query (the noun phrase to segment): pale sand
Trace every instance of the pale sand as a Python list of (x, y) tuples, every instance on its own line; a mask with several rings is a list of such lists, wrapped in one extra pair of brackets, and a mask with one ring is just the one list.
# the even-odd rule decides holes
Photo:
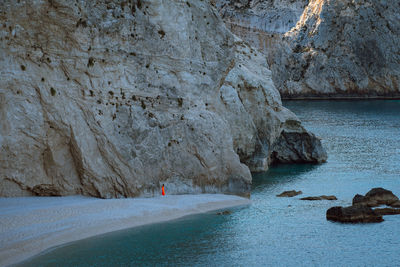
[(20, 262), (49, 248), (73, 241), (109, 232), (142, 225), (170, 220), (184, 216), (237, 206), (250, 204), (250, 199), (230, 195), (212, 194), (203, 194), (201, 195), (169, 195), (164, 197), (123, 199), (110, 199), (106, 200), (79, 196), (63, 197), (32, 197), (10, 198), (0, 198), (0, 267)]

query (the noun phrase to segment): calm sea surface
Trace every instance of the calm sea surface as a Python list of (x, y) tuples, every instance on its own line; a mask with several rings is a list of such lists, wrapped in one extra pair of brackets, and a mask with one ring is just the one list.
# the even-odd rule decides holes
[[(72, 243), (52, 250), (25, 263), (21, 266), (285, 266), (400, 266), (400, 215), (384, 216), (385, 222), (378, 224), (350, 225), (328, 222), (325, 218), (326, 209), (335, 205), (350, 205), (353, 196), (357, 193), (364, 194), (374, 187), (385, 187), (400, 197), (400, 101), (295, 101), (283, 103), (298, 115), (306, 127), (322, 139), (329, 156), (327, 163), (320, 165), (273, 166), (268, 172), (254, 175), (251, 206), (234, 209), (231, 215), (217, 215), (213, 213), (187, 217), (176, 221), (120, 231)], [(292, 198), (278, 198), (274, 196), (284, 190), (303, 190), (302, 196), (333, 195), (338, 196), (338, 201), (319, 201), (309, 202), (299, 200), (300, 196)]]

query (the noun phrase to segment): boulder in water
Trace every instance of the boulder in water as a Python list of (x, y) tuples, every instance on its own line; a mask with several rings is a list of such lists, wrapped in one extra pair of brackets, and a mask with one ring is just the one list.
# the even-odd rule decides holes
[(310, 201), (323, 200), (337, 200), (336, 196), (332, 195), (329, 196), (323, 195), (319, 196), (314, 196), (301, 198), (300, 200), (306, 200)]
[(382, 216), (367, 206), (358, 205), (356, 206), (344, 207), (336, 206), (331, 208), (327, 210), (326, 216), (327, 220), (339, 222), (344, 223), (373, 223), (382, 222), (383, 220)]
[(224, 210), (226, 211), (218, 212), (217, 215), (230, 215), (232, 212), (228, 210)]
[(399, 205), (399, 198), (390, 191), (383, 188), (373, 188), (364, 196), (357, 194), (353, 199), (353, 205), (363, 205), (371, 207), (375, 207), (381, 205), (389, 205), (387, 206), (395, 205)]
[(293, 190), (289, 191), (285, 191), (278, 195), (275, 196), (279, 197), (294, 197), (294, 196), (302, 194), (302, 191), (298, 191)]

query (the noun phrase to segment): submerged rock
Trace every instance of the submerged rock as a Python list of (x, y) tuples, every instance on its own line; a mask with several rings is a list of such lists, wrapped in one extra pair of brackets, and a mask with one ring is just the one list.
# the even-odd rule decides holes
[(311, 201), (322, 200), (337, 200), (336, 196), (331, 195), (331, 196), (322, 195), (320, 196), (314, 196), (301, 198), (300, 200), (307, 200)]
[(386, 205), (390, 206), (395, 205), (396, 207), (399, 201), (399, 198), (390, 191), (382, 188), (373, 188), (364, 196), (357, 194), (353, 199), (353, 205), (363, 205), (371, 207), (375, 207), (381, 205)]
[(165, 1), (147, 0), (126, 2), (101, 0), (72, 2), (58, 1), (28, 1), (19, 3), (7, 0), (0, 5), (1, 20), (0, 81), (0, 196), (49, 195), (68, 195), (81, 194), (104, 198), (137, 196), (158, 194), (163, 183), (170, 194), (218, 192), (246, 195), (250, 192), (251, 171), (264, 171), (272, 161), (293, 162), (320, 162), (327, 159), (320, 140), (303, 128), (295, 115), (283, 107), (264, 56), (228, 31), (214, 8), (206, 1)]
[(326, 215), (327, 220), (345, 223), (373, 223), (382, 222), (383, 220), (382, 216), (373, 211), (370, 207), (364, 206), (357, 206), (343, 207), (337, 206), (331, 208), (327, 210)]
[(302, 194), (302, 191), (298, 191), (292, 190), (290, 191), (285, 191), (278, 195), (275, 196), (279, 197), (292, 197)]
[(218, 212), (217, 215), (230, 215), (232, 212), (228, 210), (220, 212)]

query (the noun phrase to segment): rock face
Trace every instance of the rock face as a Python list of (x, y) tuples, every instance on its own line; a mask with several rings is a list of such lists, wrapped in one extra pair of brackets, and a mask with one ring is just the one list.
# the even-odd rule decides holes
[[(271, 20), (271, 16), (278, 11), (269, 9), (258, 12), (256, 7), (262, 5), (271, 5), (271, 1), (251, 1), (246, 5), (238, 6), (231, 2), (220, 0), (220, 11), (228, 25), (235, 25), (230, 27), (232, 31), (251, 43), (261, 48), (267, 56), (272, 71), (275, 84), (283, 96), (287, 98), (320, 97), (326, 98), (343, 97), (400, 97), (400, 89), (400, 22), (398, 15), (400, 8), (400, 3), (395, 0), (382, 1), (366, 0), (355, 1), (351, 0), (338, 1), (318, 0), (311, 0), (307, 3), (301, 0), (288, 4), (287, 8), (294, 10), (293, 16), (282, 16)], [(286, 25), (275, 33), (272, 24), (281, 20), (285, 21), (279, 24)], [(298, 17), (298, 10), (305, 5), (305, 9), (297, 23), (289, 23)], [(275, 1), (283, 4), (287, 1)], [(292, 29), (287, 29), (293, 25)]]
[(383, 188), (373, 188), (364, 196), (358, 194), (354, 197), (352, 201), (353, 205), (362, 205), (372, 207), (374, 207), (382, 205), (392, 206), (392, 205), (396, 206), (399, 202), (399, 198), (390, 191)]
[(302, 194), (302, 191), (298, 191), (292, 190), (290, 191), (285, 191), (278, 195), (275, 196), (279, 197), (292, 197)]
[(218, 212), (217, 215), (230, 215), (232, 212), (228, 210), (224, 210), (226, 211)]
[(400, 9), (399, 1), (378, 1), (368, 0), (356, 1), (348, 0), (342, 1), (312, 0), (306, 8), (300, 20), (294, 28), (286, 34), (284, 39), (288, 44), (283, 43), (281, 49), (277, 50), (272, 68), (277, 86), (281, 91), (283, 96), (293, 97), (300, 96), (361, 96), (365, 97), (386, 96), (400, 96), (400, 45), (400, 21), (397, 16)]
[(336, 206), (338, 207), (333, 207), (327, 210), (326, 216), (327, 220), (335, 221), (345, 223), (371, 223), (382, 222), (383, 220), (382, 216), (374, 212), (370, 207), (364, 206), (358, 206), (342, 207)]
[[(265, 58), (228, 31), (216, 12), (207, 1), (116, 1), (32, 1), (17, 2), (9, 0), (0, 4), (0, 119), (0, 196), (84, 194), (104, 198), (159, 194), (160, 184), (164, 184), (170, 194), (216, 192), (247, 194), (250, 189), (251, 179), (250, 170), (265, 170), (272, 161), (325, 161), (326, 155), (319, 140), (303, 128), (295, 115), (282, 106), (279, 93), (275, 88)], [(297, 156), (289, 155), (287, 150), (298, 149)], [(282, 137), (289, 134), (298, 136), (293, 139)]]
[(266, 54), (277, 44), (281, 43), (283, 35), (296, 25), (309, 1), (307, 0), (298, 0), (294, 1), (290, 0), (246, 0), (242, 1), (238, 0), (216, 0), (216, 6), (229, 29), (234, 33), (262, 52)]
[(327, 157), (326, 152), (322, 146), (317, 142), (314, 141), (318, 138), (311, 134), (303, 128), (303, 131), (299, 130), (302, 129), (299, 121), (287, 121), (287, 126), (281, 134), (278, 140), (274, 146), (274, 151), (271, 156), (272, 162), (285, 163), (292, 163), (290, 162), (302, 163), (311, 162), (316, 163), (320, 163), (325, 161)]

